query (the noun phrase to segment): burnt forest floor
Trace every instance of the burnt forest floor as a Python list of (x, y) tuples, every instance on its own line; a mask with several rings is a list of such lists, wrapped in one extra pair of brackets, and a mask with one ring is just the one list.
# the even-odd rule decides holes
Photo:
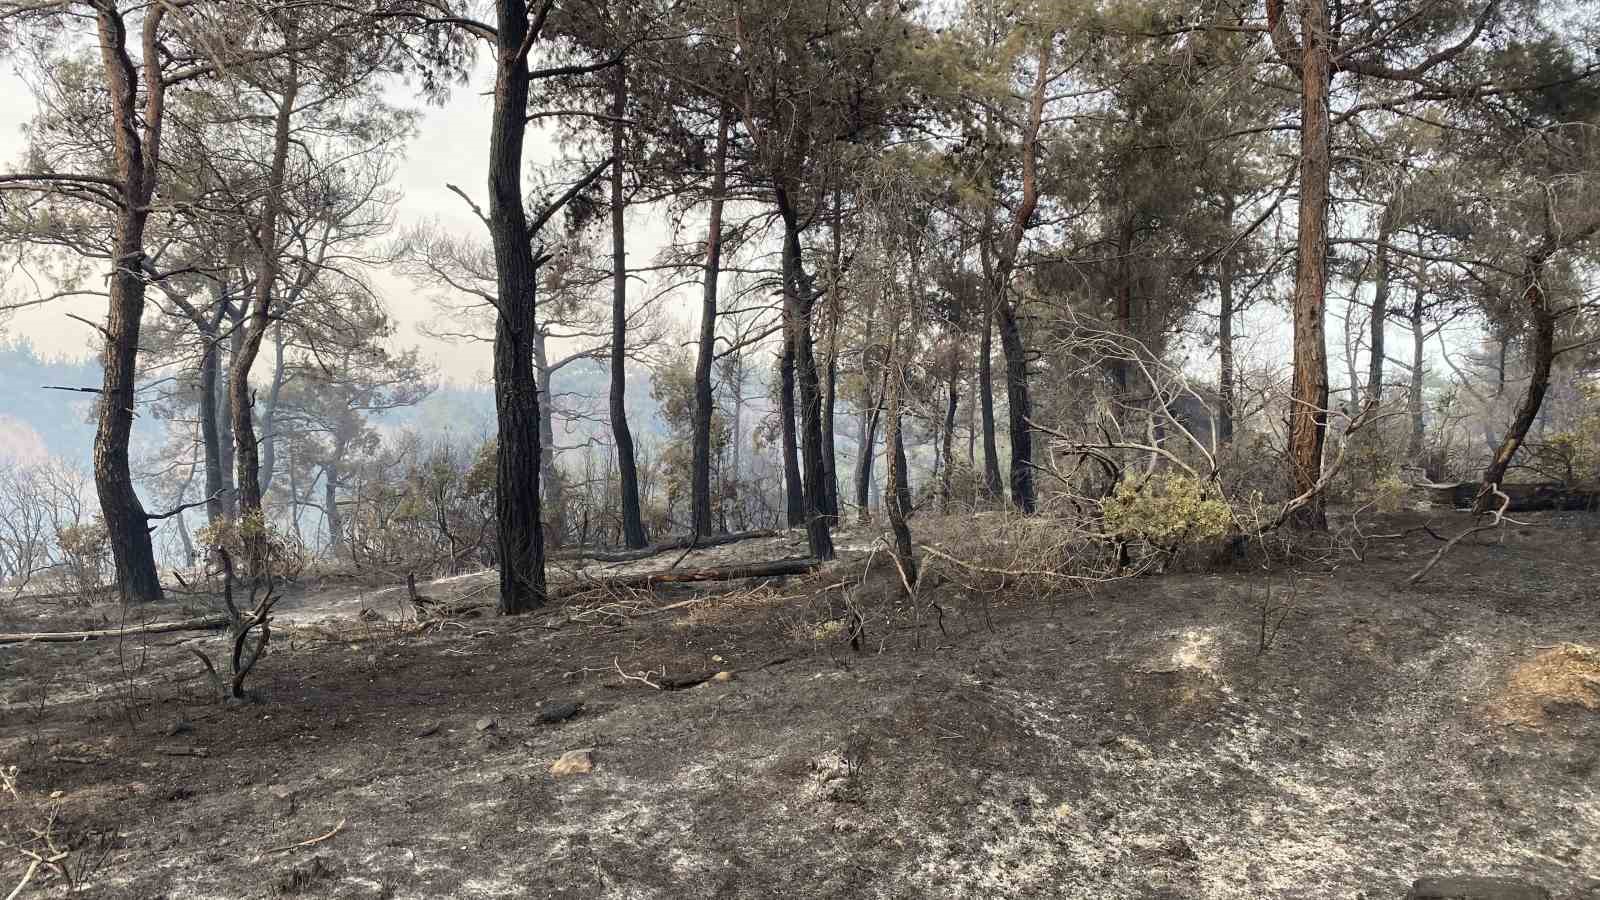
[[(219, 706), (190, 647), (222, 653), (220, 632), (185, 632), (81, 643), (0, 645), (0, 762), (15, 790), (0, 790), (0, 895), (35, 871), (20, 897), (231, 898), (764, 897), (1399, 898), (1418, 875), (1472, 873), (1535, 880), (1563, 899), (1600, 897), (1600, 522), (1578, 514), (1529, 514), (1529, 525), (1460, 544), (1420, 586), (1404, 582), (1440, 544), (1419, 530), (1300, 565), (1153, 576), (1049, 592), (947, 573), (918, 611), (866, 597), (867, 631), (852, 650), (837, 597), (858, 577), (875, 532), (841, 533), (841, 560), (806, 578), (577, 600), (520, 618), (470, 617), (419, 632), (402, 587), (302, 582), (284, 600), (271, 650), (251, 680), (258, 702)], [(0, 600), (0, 631), (55, 630), (117, 623), (119, 611)], [(803, 537), (790, 534), (691, 553), (683, 568), (803, 554)], [(492, 572), (421, 584), (424, 594), (450, 599), (494, 590)], [(959, 554), (971, 519), (927, 520), (918, 535)], [(592, 750), (589, 774), (551, 775), (552, 762), (575, 749)], [(1424, 520), (1413, 514), (1364, 524), (1367, 533), (1398, 533)], [(656, 689), (677, 675), (731, 672), (683, 691)], [(583, 703), (572, 719), (545, 725), (539, 716), (566, 701)], [(182, 618), (178, 597), (141, 618)], [(678, 553), (614, 569), (664, 568)], [(1462, 528), (1460, 517), (1433, 515), (1439, 530)]]

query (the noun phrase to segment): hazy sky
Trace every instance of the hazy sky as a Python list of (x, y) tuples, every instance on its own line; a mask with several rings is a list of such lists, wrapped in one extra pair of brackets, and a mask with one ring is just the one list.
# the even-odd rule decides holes
[[(471, 83), (456, 90), (443, 108), (425, 106), (400, 85), (391, 92), (391, 101), (420, 108), (423, 114), (417, 134), (410, 143), (395, 184), (402, 196), (395, 212), (395, 231), (432, 219), (455, 231), (482, 236), (483, 228), (460, 198), (446, 188), (447, 183), (459, 185), (481, 205), (485, 203), (486, 162), (491, 98), (484, 94), (489, 76), (482, 65)], [(373, 271), (373, 281), (400, 326), (393, 342), (400, 346), (420, 345), (446, 378), (462, 384), (486, 380), (490, 366), (489, 347), (484, 343), (450, 344), (420, 334), (417, 327), (435, 315), (426, 295), (403, 277), (384, 271)], [(70, 312), (95, 320), (105, 317), (104, 301), (85, 299), (18, 311), (9, 321), (8, 332), (27, 336), (47, 355), (86, 356), (97, 351), (90, 328), (65, 316)], [(27, 85), (11, 68), (0, 73), (0, 123), (11, 123), (0, 127), (0, 172), (12, 168), (24, 151), (22, 126), (32, 116), (33, 106)], [(630, 223), (630, 261), (640, 266), (655, 253), (664, 236), (657, 217), (639, 216)], [(526, 154), (529, 163), (540, 163), (558, 156), (548, 130), (531, 129)], [(26, 298), (34, 290), (25, 280), (12, 275), (0, 282), (1, 295), (12, 301)]]

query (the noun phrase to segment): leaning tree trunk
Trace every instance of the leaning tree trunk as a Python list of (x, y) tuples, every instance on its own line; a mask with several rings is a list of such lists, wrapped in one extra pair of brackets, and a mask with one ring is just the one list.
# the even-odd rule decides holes
[(1295, 494), (1314, 494), (1294, 515), (1292, 523), (1301, 528), (1326, 528), (1325, 500), (1316, 488), (1321, 479), (1328, 404), (1328, 365), (1325, 332), (1327, 229), (1331, 161), (1329, 96), (1331, 72), (1327, 5), (1320, 0), (1301, 5), (1303, 53), (1301, 79), (1302, 109), (1297, 273), (1293, 305), (1293, 377), (1289, 423), (1289, 466)]
[(541, 451), (537, 376), (532, 365), (536, 326), (535, 303), (538, 269), (532, 246), (533, 237), (523, 204), (522, 171), (530, 76), (524, 43), (529, 37), (528, 8), (523, 0), (497, 0), (498, 26), (496, 33), (496, 77), (488, 164), (489, 225), (494, 251), (498, 297), (494, 349), (494, 371), (497, 418), (497, 553), (500, 565), (500, 612), (518, 615), (543, 605), (546, 599), (544, 552), (539, 491)]
[(713, 532), (711, 492), (711, 431), (714, 414), (712, 380), (717, 322), (724, 198), (726, 187), (726, 164), (729, 136), (729, 113), (725, 107), (720, 114), (707, 233), (706, 255), (703, 270), (701, 319), (698, 352), (694, 374), (694, 400), (691, 490), (691, 524), (694, 535), (708, 536)]
[(128, 54), (126, 21), (114, 3), (95, 7), (111, 114), (115, 164), (120, 198), (113, 239), (118, 261), (110, 276), (108, 314), (104, 328), (103, 376), (93, 451), (95, 483), (113, 557), (117, 582), (129, 602), (155, 602), (163, 598), (148, 526), (150, 522), (134, 487), (128, 457), (136, 396), (137, 358), (145, 297), (145, 282), (141, 274), (145, 258), (145, 231), (159, 171), (160, 128), (165, 91), (155, 41), (163, 11), (159, 6), (147, 12), (144, 33), (145, 80), (142, 111), (138, 107), (141, 96), (140, 76)]
[(649, 543), (643, 526), (634, 445), (626, 414), (627, 300), (627, 277), (624, 212), (625, 204), (623, 181), (625, 140), (623, 123), (626, 112), (626, 69), (619, 65), (616, 73), (612, 134), (611, 210), (613, 267), (611, 374), (609, 402), (610, 420), (618, 465), (623, 535), (627, 547), (635, 550)]
[(1527, 350), (1531, 370), (1527, 389), (1510, 426), (1503, 435), (1490, 463), (1482, 475), (1477, 510), (1482, 513), (1493, 504), (1490, 489), (1501, 484), (1516, 453), (1523, 443), (1541, 409), (1544, 397), (1548, 390), (1555, 352), (1555, 312), (1551, 308), (1541, 280), (1545, 263), (1552, 253), (1547, 247), (1528, 257), (1524, 265), (1522, 292), (1531, 327)]

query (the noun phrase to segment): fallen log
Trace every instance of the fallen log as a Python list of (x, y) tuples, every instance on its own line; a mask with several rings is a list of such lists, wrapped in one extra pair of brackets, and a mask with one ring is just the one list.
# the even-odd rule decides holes
[[(1538, 483), (1514, 483), (1499, 485), (1500, 489), (1510, 500), (1507, 512), (1544, 511), (1584, 511), (1600, 509), (1600, 485), (1569, 485), (1558, 482)], [(1473, 481), (1453, 484), (1421, 484), (1416, 487), (1425, 491), (1435, 505), (1458, 509), (1472, 508), (1483, 488), (1481, 483)]]
[(606, 577), (582, 577), (573, 583), (562, 585), (559, 590), (553, 590), (552, 594), (571, 595), (606, 589), (633, 590), (647, 590), (657, 585), (721, 581), (806, 574), (819, 567), (820, 561), (814, 558), (805, 557), (745, 565), (697, 570), (669, 570), (633, 575)]
[(152, 623), (119, 629), (26, 633), (0, 633), (0, 644), (33, 643), (68, 643), (121, 637), (140, 634), (155, 634), (193, 630), (210, 630), (228, 626), (228, 618), (218, 615), (179, 621)]
[(635, 561), (675, 550), (708, 548), (753, 539), (776, 536), (781, 533), (773, 530), (754, 530), (699, 538), (687, 537), (634, 550), (571, 549), (551, 554), (549, 558), (560, 560), (582, 559), (603, 562), (624, 562)]

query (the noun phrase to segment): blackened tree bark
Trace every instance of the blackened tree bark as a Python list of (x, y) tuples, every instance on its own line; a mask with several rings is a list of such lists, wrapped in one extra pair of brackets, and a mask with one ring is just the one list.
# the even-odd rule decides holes
[[(1412, 334), (1412, 354), (1411, 375), (1407, 393), (1407, 404), (1411, 427), (1407, 453), (1408, 459), (1415, 465), (1421, 465), (1425, 442), (1425, 423), (1423, 409), (1423, 386), (1426, 334), (1424, 317), (1426, 281), (1426, 262), (1419, 258), (1417, 264), (1417, 276), (1409, 318)], [(1419, 255), (1422, 248), (1422, 239), (1420, 234), (1417, 239)]]
[(729, 112), (724, 106), (719, 117), (707, 233), (706, 255), (703, 268), (702, 303), (699, 341), (694, 378), (694, 400), (691, 491), (691, 520), (694, 535), (708, 536), (713, 532), (711, 492), (711, 430), (714, 411), (712, 385), (712, 368), (714, 363), (722, 239), (722, 227), (729, 132)]
[(618, 64), (614, 72), (614, 100), (612, 130), (611, 215), (613, 263), (612, 329), (609, 413), (618, 465), (623, 537), (627, 548), (636, 549), (646, 546), (648, 540), (643, 525), (634, 445), (626, 414), (627, 304), (627, 274), (625, 228), (624, 155), (625, 148), (624, 121), (626, 114), (626, 68)]
[[(981, 410), (983, 461), (983, 485), (986, 499), (1004, 498), (1004, 491), (997, 448), (992, 365), (993, 349), (994, 311), (992, 303), (985, 308), (978, 358), (978, 393)], [(987, 269), (989, 256), (984, 253), (985, 269)]]
[(285, 340), (282, 330), (282, 324), (280, 320), (274, 327), (274, 349), (273, 372), (262, 420), (260, 481), (263, 492), (269, 491), (276, 471), (276, 451), (279, 443), (276, 431), (281, 394), (286, 378), (285, 357)]
[(790, 187), (779, 178), (774, 185), (774, 196), (784, 227), (783, 261), (785, 308), (790, 314), (789, 344), (793, 349), (794, 367), (800, 414), (800, 450), (802, 465), (802, 509), (811, 556), (827, 561), (834, 557), (829, 518), (823, 508), (826, 473), (823, 457), (820, 383), (815, 357), (812, 325), (816, 296), (812, 280), (804, 270), (800, 237), (800, 224)]
[(960, 354), (958, 341), (951, 339), (949, 351), (949, 377), (942, 439), (943, 445), (944, 467), (941, 474), (940, 489), (940, 514), (948, 513), (953, 488), (952, 477), (954, 454), (954, 435), (956, 423), (960, 378)]
[(496, 73), (488, 165), (488, 224), (494, 251), (498, 295), (493, 363), (497, 419), (497, 548), (500, 565), (500, 612), (518, 615), (544, 605), (546, 598), (544, 554), (539, 488), (540, 456), (538, 380), (532, 366), (538, 266), (532, 243), (534, 236), (523, 205), (522, 170), (530, 80), (527, 53), (540, 23), (531, 23), (524, 0), (496, 0), (497, 24), (493, 34)]
[[(1218, 444), (1231, 444), (1234, 438), (1235, 416), (1235, 363), (1233, 339), (1233, 327), (1235, 312), (1234, 290), (1236, 277), (1236, 259), (1231, 246), (1222, 255), (1219, 261), (1218, 283), (1220, 300), (1218, 328), (1219, 384), (1218, 413)], [(1232, 201), (1229, 197), (1225, 207), (1226, 221), (1232, 222)]]
[(96, 489), (113, 554), (117, 582), (129, 602), (153, 602), (163, 599), (146, 514), (133, 484), (129, 463), (129, 446), (134, 412), (138, 346), (145, 303), (145, 232), (159, 174), (159, 154), (165, 92), (158, 36), (165, 8), (153, 7), (146, 12), (142, 37), (143, 80), (127, 49), (128, 32), (122, 12), (112, 2), (95, 3), (97, 29), (111, 115), (118, 209), (114, 227), (116, 262), (110, 277), (108, 314), (104, 328), (103, 377), (93, 452)]
[(1398, 189), (1387, 203), (1380, 217), (1374, 263), (1376, 268), (1370, 327), (1370, 359), (1365, 403), (1375, 404), (1381, 401), (1383, 393), (1386, 341), (1386, 325), (1389, 315), (1391, 271), (1389, 244), (1398, 216), (1401, 195)]
[(805, 520), (803, 491), (796, 426), (795, 366), (795, 343), (792, 333), (795, 314), (789, 309), (787, 299), (784, 311), (784, 337), (780, 360), (780, 397), (779, 410), (784, 471), (786, 524), (791, 528), (803, 526)]
[[(911, 500), (906, 470), (907, 466), (903, 446), (902, 398), (903, 368), (900, 351), (901, 312), (896, 304), (890, 311), (890, 332), (885, 370), (886, 448), (892, 448), (887, 455), (886, 466), (890, 489), (885, 500), (886, 513), (894, 538), (894, 557), (907, 582), (914, 587), (917, 582), (917, 571), (908, 519), (911, 512)], [(903, 584), (898, 594), (905, 592)]]
[(555, 447), (552, 381), (554, 369), (547, 356), (545, 328), (535, 332), (535, 367), (540, 399), (539, 418), (541, 484), (542, 497), (541, 514), (550, 518), (545, 534), (549, 546), (561, 547), (566, 529), (565, 485), (555, 461)]
[(1037, 53), (1038, 70), (1029, 105), (1029, 115), (1021, 136), (1022, 192), (1008, 230), (997, 249), (990, 286), (991, 304), (996, 312), (1005, 360), (1011, 446), (1010, 486), (1012, 504), (1025, 513), (1032, 513), (1036, 509), (1032, 449), (1031, 400), (1027, 368), (1027, 354), (1019, 319), (1019, 303), (1013, 298), (1010, 283), (1025, 234), (1031, 223), (1039, 198), (1038, 173), (1039, 139), (1049, 84), (1052, 80), (1049, 74), (1054, 48), (1054, 33), (1042, 37)]

